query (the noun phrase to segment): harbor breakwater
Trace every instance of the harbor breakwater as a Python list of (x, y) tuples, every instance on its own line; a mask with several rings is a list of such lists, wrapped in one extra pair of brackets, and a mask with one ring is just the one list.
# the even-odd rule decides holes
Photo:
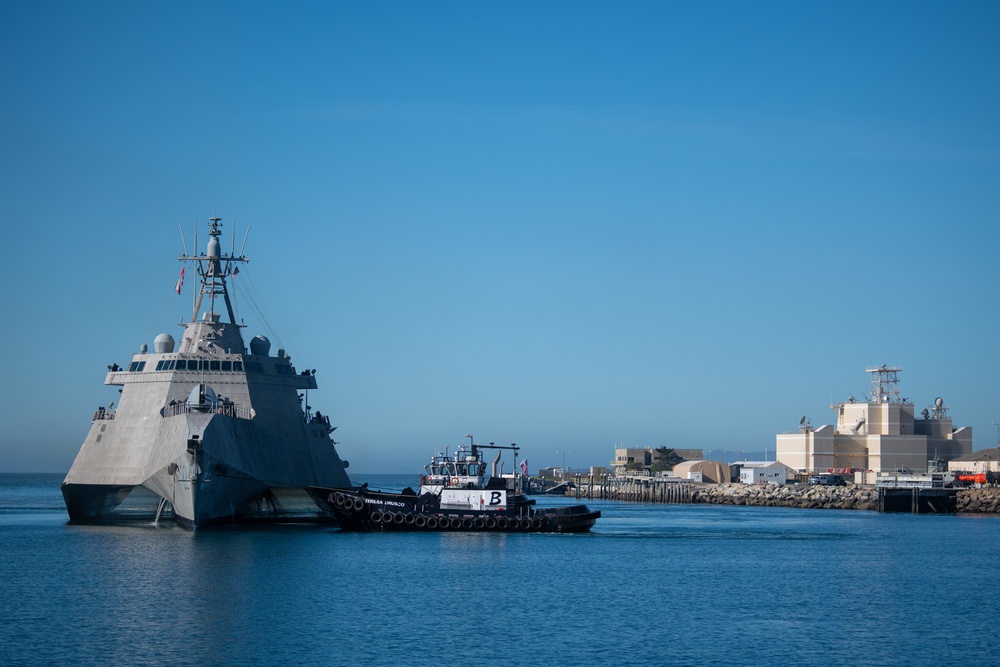
[(814, 509), (853, 509), (878, 510), (878, 493), (874, 488), (866, 489), (859, 489), (847, 487), (829, 487), (823, 486), (795, 487), (772, 485), (723, 484), (693, 488), (691, 503), (759, 506), (792, 507)]
[[(567, 494), (580, 498), (603, 498), (613, 500), (648, 502), (787, 507), (814, 509), (879, 510), (879, 493), (872, 486), (817, 486), (722, 484), (696, 484), (684, 482), (670, 484), (646, 484), (623, 491), (613, 487), (603, 489), (582, 485)], [(960, 489), (957, 494), (957, 509), (958, 513), (1000, 514), (1000, 487)]]

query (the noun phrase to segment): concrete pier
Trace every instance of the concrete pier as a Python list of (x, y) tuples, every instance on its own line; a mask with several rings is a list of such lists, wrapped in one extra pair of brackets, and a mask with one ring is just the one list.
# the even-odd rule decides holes
[(925, 488), (878, 488), (878, 511), (883, 512), (896, 513), (900, 512), (921, 513), (957, 513), (957, 489)]

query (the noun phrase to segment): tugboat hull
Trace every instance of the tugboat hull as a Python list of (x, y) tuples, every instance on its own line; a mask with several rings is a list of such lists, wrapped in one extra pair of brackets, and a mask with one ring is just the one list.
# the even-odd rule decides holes
[(432, 531), (572, 533), (589, 532), (601, 514), (598, 510), (590, 510), (585, 504), (551, 508), (534, 508), (530, 500), (506, 509), (481, 511), (471, 510), (442, 509), (433, 497), (336, 489), (329, 489), (326, 498), (329, 507), (344, 531), (363, 532), (399, 532)]

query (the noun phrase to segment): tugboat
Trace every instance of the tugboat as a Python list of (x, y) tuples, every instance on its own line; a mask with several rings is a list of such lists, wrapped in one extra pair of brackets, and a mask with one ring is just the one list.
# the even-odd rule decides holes
[(356, 489), (328, 489), (327, 501), (342, 530), (360, 532), (393, 531), (553, 532), (564, 533), (589, 532), (601, 514), (583, 504), (550, 508), (536, 508), (534, 499), (527, 498), (523, 491), (521, 475), (499, 476), (496, 469), (503, 452), (498, 450), (487, 479), (482, 449), (512, 450), (516, 462), (518, 446), (473, 445), (461, 446), (455, 455), (439, 454), (433, 456), (420, 479), (419, 493), (407, 488), (401, 493), (386, 493), (368, 490), (366, 485)]
[[(121, 387), (120, 404), (96, 411), (89, 432), (61, 488), (70, 518), (73, 522), (104, 522), (117, 520), (116, 509), (135, 488), (141, 486), (160, 497), (156, 516), (171, 516), (180, 524), (193, 529), (224, 521), (279, 519), (291, 505), (307, 508), (313, 514), (295, 518), (332, 521), (323, 495), (310, 495), (307, 488), (351, 485), (335, 446), (329, 419), (308, 406), (308, 390), (317, 388), (315, 370), (297, 372), (283, 349), (271, 356), (269, 340), (263, 336), (254, 337), (247, 350), (231, 301), (227, 281), (246, 280), (236, 276), (248, 258), (231, 253), (222, 253), (220, 218), (214, 216), (209, 224), (207, 252), (178, 258), (193, 264), (201, 287), (177, 350), (172, 336), (164, 332), (156, 337), (151, 354), (145, 343), (125, 367), (109, 366), (104, 384)], [(223, 304), (228, 321), (222, 321), (220, 310)], [(176, 289), (181, 294), (184, 268)]]

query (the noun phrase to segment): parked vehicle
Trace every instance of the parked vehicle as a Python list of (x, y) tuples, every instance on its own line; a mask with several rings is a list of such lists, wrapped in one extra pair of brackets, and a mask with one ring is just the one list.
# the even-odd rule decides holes
[(834, 486), (846, 486), (846, 480), (840, 475), (829, 473), (822, 473), (808, 478), (808, 484), (811, 485)]

